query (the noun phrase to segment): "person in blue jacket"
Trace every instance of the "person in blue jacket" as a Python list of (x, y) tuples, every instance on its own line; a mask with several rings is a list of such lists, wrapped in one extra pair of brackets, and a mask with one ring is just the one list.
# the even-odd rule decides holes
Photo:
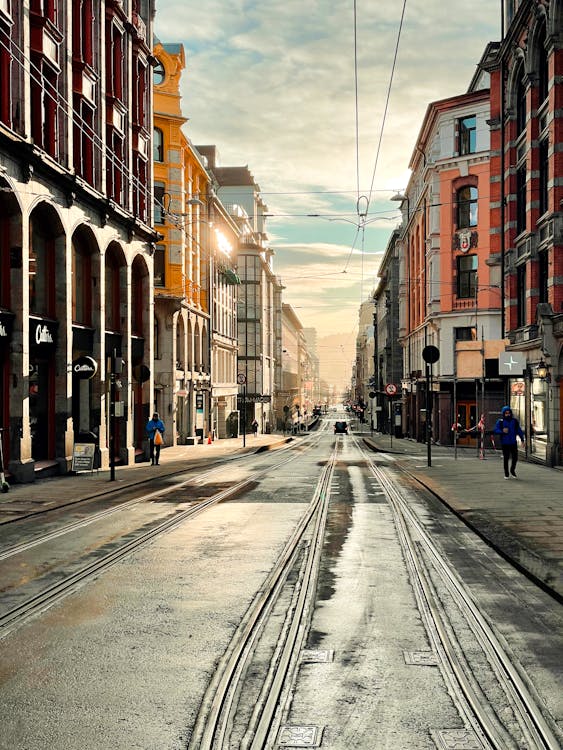
[(509, 460), (510, 462), (510, 475), (517, 479), (515, 470), (518, 459), (517, 437), (519, 437), (524, 444), (525, 436), (521, 428), (518, 420), (513, 415), (510, 406), (503, 406), (501, 413), (501, 417), (496, 423), (493, 432), (501, 436), (501, 445), (503, 454), (505, 479), (509, 479)]
[(157, 429), (161, 435), (164, 435), (165, 428), (164, 423), (159, 419), (159, 415), (156, 411), (148, 422), (146, 427), (146, 431), (149, 438), (150, 453), (151, 465), (159, 465), (159, 461), (161, 446), (160, 444), (155, 444), (155, 436)]

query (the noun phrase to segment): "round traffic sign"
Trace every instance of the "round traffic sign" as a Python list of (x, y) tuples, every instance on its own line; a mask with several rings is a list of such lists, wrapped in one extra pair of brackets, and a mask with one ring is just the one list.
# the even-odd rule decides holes
[(432, 364), (436, 363), (439, 359), (440, 353), (438, 347), (431, 345), (423, 347), (422, 354), (423, 360), (427, 363)]
[(238, 373), (237, 378), (237, 383), (241, 385), (244, 385), (246, 382), (246, 375), (243, 373)]
[(385, 386), (385, 393), (390, 396), (396, 395), (398, 390), (396, 385), (394, 383), (390, 383)]

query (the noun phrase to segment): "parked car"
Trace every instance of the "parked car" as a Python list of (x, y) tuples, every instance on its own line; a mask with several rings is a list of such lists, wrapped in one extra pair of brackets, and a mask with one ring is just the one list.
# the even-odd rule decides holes
[(334, 433), (337, 434), (348, 434), (348, 426), (346, 421), (336, 421), (334, 425)]

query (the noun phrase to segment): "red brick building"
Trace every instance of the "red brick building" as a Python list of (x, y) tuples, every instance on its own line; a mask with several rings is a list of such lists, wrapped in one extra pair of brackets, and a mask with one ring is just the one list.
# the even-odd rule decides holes
[(509, 340), (508, 350), (518, 363), (508, 375), (508, 388), (512, 406), (521, 415), (531, 438), (526, 449), (533, 457), (553, 465), (562, 463), (563, 359), (563, 0), (505, 0), (503, 17), (503, 39), (499, 44), (491, 45), (485, 58), (485, 66), (491, 75), (491, 176), (490, 191), (491, 254), (500, 259), (503, 279), (503, 331)]

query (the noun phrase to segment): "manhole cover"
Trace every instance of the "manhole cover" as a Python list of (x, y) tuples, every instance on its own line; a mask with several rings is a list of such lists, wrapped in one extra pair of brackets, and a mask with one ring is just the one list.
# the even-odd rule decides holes
[(433, 739), (439, 750), (483, 750), (483, 746), (474, 732), (468, 729), (447, 729), (436, 732), (432, 732)]
[(334, 654), (333, 650), (304, 649), (301, 656), (301, 661), (305, 663), (328, 663), (333, 661)]
[(278, 745), (284, 747), (319, 747), (322, 735), (322, 728), (310, 725), (302, 726), (293, 726), (283, 725), (280, 729), (278, 737)]
[(437, 666), (437, 659), (433, 651), (414, 651), (412, 652), (404, 651), (404, 657), (406, 665), (434, 666)]

